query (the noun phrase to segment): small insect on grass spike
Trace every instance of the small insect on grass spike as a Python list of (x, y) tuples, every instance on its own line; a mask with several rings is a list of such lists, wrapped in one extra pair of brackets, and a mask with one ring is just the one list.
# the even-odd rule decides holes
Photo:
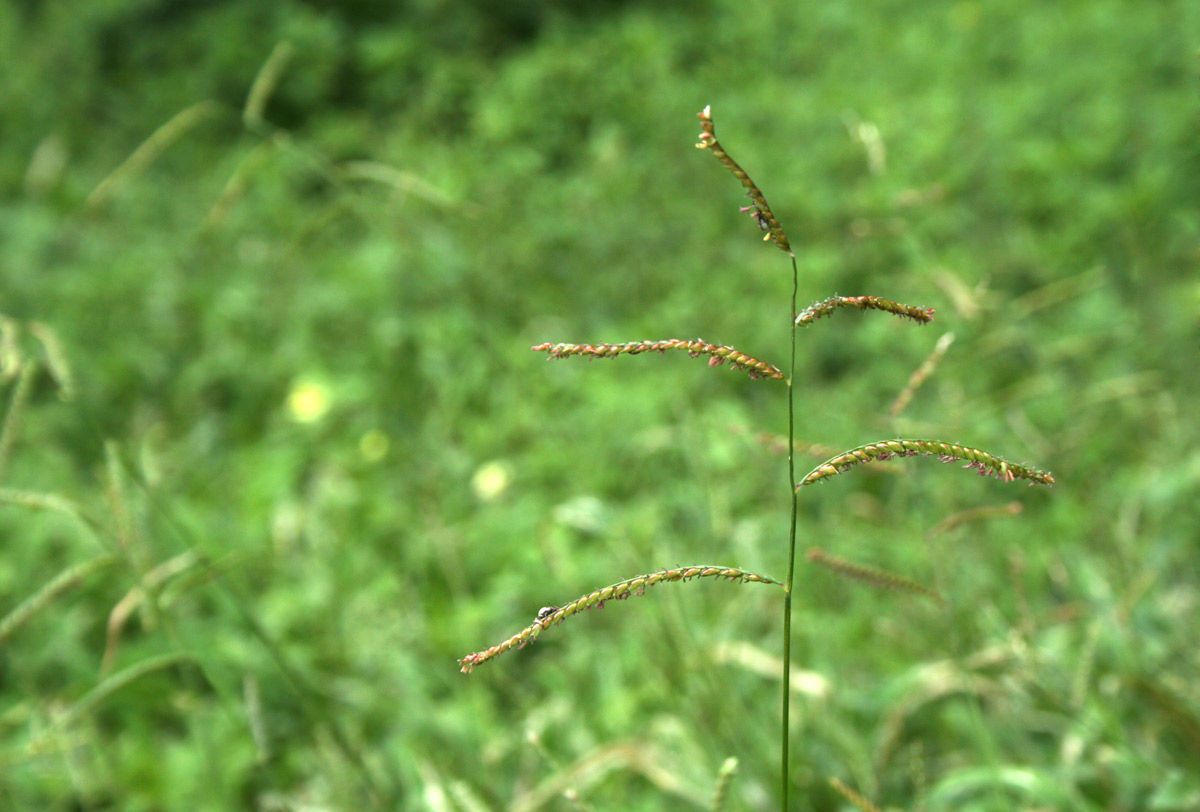
[(819, 318), (830, 315), (837, 309), (850, 308), (865, 310), (871, 309), (890, 313), (899, 317), (911, 319), (923, 325), (933, 321), (934, 308), (912, 306), (875, 296), (833, 296), (808, 306), (795, 317), (795, 324), (799, 326), (807, 326)]
[(943, 462), (967, 461), (966, 467), (986, 476), (995, 476), (1003, 481), (1010, 482), (1020, 479), (1027, 480), (1032, 484), (1054, 485), (1053, 474), (1003, 459), (980, 449), (942, 441), (913, 439), (895, 439), (866, 444), (834, 456), (812, 470), (797, 484), (797, 489), (838, 474), (856, 465), (872, 461), (881, 461), (896, 457), (935, 456)]
[(709, 356), (709, 366), (719, 366), (727, 361), (731, 367), (747, 372), (752, 379), (766, 378), (777, 380), (784, 380), (783, 372), (773, 365), (750, 356), (730, 346), (712, 344), (701, 339), (690, 340), (669, 339), (663, 340), (620, 343), (582, 344), (552, 343), (547, 342), (530, 347), (533, 351), (546, 352), (551, 360), (575, 356), (598, 358), (610, 358), (622, 355), (636, 355), (649, 352), (665, 352), (669, 350), (683, 350), (693, 357), (704, 355)]
[(706, 106), (698, 115), (702, 128), (696, 148), (710, 151), (738, 180), (747, 191), (747, 196), (752, 200), (753, 206), (743, 207), (739, 211), (749, 214), (761, 230), (765, 232), (764, 241), (769, 240), (786, 253), (792, 255), (789, 241), (781, 225), (771, 209), (763, 193), (748, 174), (725, 150), (716, 137), (710, 106)]
[(734, 567), (706, 565), (693, 565), (663, 570), (639, 576), (596, 590), (560, 607), (549, 606), (541, 608), (532, 624), (506, 640), (487, 649), (467, 655), (458, 661), (462, 672), (469, 673), (477, 666), (514, 648), (521, 648), (535, 641), (544, 630), (584, 610), (602, 608), (609, 600), (621, 600), (644, 593), (647, 588), (666, 582), (681, 582), (699, 578), (717, 578), (742, 583), (782, 584), (769, 577)]

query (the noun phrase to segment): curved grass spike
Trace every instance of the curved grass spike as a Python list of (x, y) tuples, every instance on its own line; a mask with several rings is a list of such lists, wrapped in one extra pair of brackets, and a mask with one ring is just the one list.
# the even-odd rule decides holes
[(799, 326), (807, 326), (817, 319), (829, 315), (839, 308), (854, 308), (862, 310), (872, 309), (886, 312), (924, 324), (933, 321), (934, 308), (912, 306), (875, 296), (833, 296), (813, 304), (801, 311), (795, 318), (795, 324)]
[(535, 640), (544, 630), (588, 609), (601, 608), (607, 601), (627, 599), (631, 596), (643, 594), (646, 589), (661, 583), (711, 577), (725, 579), (732, 581), (781, 585), (778, 581), (765, 576), (737, 568), (711, 565), (691, 565), (637, 576), (597, 590), (580, 597), (561, 607), (547, 607), (538, 613), (538, 617), (531, 625), (504, 641), (487, 649), (467, 655), (458, 661), (462, 673), (469, 673), (477, 666), (514, 648), (522, 648)]
[(1007, 483), (1021, 478), (1033, 484), (1053, 485), (1055, 481), (1051, 473), (1007, 461), (980, 449), (934, 440), (908, 439), (895, 439), (866, 444), (834, 456), (812, 470), (801, 480), (796, 489), (841, 473), (849, 468), (862, 463), (885, 460), (893, 457), (936, 456), (943, 462), (967, 461), (967, 467), (976, 470), (983, 476), (996, 476)]
[(864, 796), (837, 778), (834, 777), (829, 779), (830, 786), (840, 795), (861, 812), (881, 812), (878, 806), (873, 803)]
[(928, 597), (940, 603), (944, 603), (944, 598), (940, 593), (915, 581), (888, 571), (858, 564), (830, 554), (819, 548), (813, 547), (806, 553), (809, 561), (819, 564), (842, 576), (873, 586), (885, 589), (910, 592)]
[(34, 755), (44, 751), (53, 733), (66, 729), (80, 718), (92, 712), (113, 694), (148, 674), (176, 666), (186, 662), (196, 662), (196, 658), (192, 655), (182, 652), (174, 652), (147, 658), (103, 680), (96, 685), (55, 720), (52, 727), (43, 730), (29, 743), (29, 749)]
[(711, 812), (724, 812), (729, 795), (731, 786), (738, 770), (739, 760), (735, 757), (728, 757), (723, 763), (719, 771), (710, 807)]
[(709, 150), (740, 182), (753, 202), (753, 207), (746, 207), (743, 211), (749, 212), (761, 230), (767, 232), (763, 239), (772, 241), (783, 251), (792, 255), (789, 241), (781, 225), (775, 216), (762, 192), (746, 172), (724, 149), (715, 136), (715, 129), (711, 114), (711, 106), (707, 106), (698, 114), (701, 124), (702, 131), (699, 135), (699, 141), (695, 146), (699, 149)]
[(38, 612), (62, 595), (78, 586), (94, 573), (116, 562), (115, 556), (105, 553), (64, 570), (27, 598), (0, 620), (0, 644), (4, 643), (22, 626)]
[(927, 537), (932, 537), (950, 532), (967, 523), (996, 517), (1011, 516), (1019, 515), (1023, 510), (1022, 502), (1013, 501), (1003, 505), (993, 505), (979, 506), (954, 513), (948, 516), (936, 525), (927, 533)]
[(709, 365), (714, 367), (728, 361), (732, 367), (748, 372), (751, 378), (769, 378), (775, 380), (784, 380), (784, 375), (777, 367), (749, 356), (730, 346), (712, 344), (699, 339), (692, 340), (668, 339), (664, 340), (620, 343), (582, 344), (552, 343), (547, 342), (530, 347), (533, 351), (548, 352), (550, 360), (574, 356), (584, 356), (596, 358), (609, 358), (624, 354), (633, 355), (654, 351), (683, 350), (693, 357), (709, 355)]
[(898, 394), (889, 409), (889, 415), (896, 418), (909, 404), (918, 390), (935, 371), (955, 338), (953, 333), (947, 332), (940, 337), (931, 353), (911, 375), (903, 390)]

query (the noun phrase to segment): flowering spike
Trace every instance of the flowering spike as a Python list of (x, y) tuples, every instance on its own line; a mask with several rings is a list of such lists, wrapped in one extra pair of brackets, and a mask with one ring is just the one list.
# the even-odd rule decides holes
[(932, 598), (940, 603), (944, 603), (944, 599), (940, 593), (917, 582), (894, 573), (855, 563), (827, 553), (819, 548), (811, 548), (806, 557), (811, 561), (821, 565), (845, 577), (884, 589), (906, 591)]
[(829, 783), (832, 788), (861, 812), (880, 812), (879, 807), (836, 777), (829, 778)]
[(691, 565), (642, 575), (596, 590), (558, 608), (544, 607), (532, 624), (506, 640), (485, 650), (466, 655), (458, 661), (462, 673), (469, 673), (477, 666), (513, 648), (521, 648), (534, 641), (546, 629), (584, 610), (603, 607), (608, 600), (619, 600), (644, 593), (645, 589), (661, 583), (711, 577), (725, 579), (741, 583), (757, 583), (781, 585), (778, 581), (762, 575), (732, 567), (705, 565)]
[(711, 106), (706, 106), (698, 115), (702, 128), (696, 148), (708, 150), (735, 176), (746, 190), (753, 203), (753, 207), (742, 207), (741, 212), (750, 214), (760, 229), (767, 232), (763, 239), (772, 241), (782, 250), (791, 255), (790, 243), (782, 227), (772, 211), (764, 195), (747, 173), (724, 149), (715, 136), (715, 129), (711, 114)]
[(942, 358), (954, 340), (954, 333), (945, 333), (937, 342), (933, 351), (911, 375), (904, 389), (899, 393), (889, 409), (890, 416), (896, 417), (904, 410), (911, 401), (916, 392), (936, 370)]
[(683, 350), (693, 357), (704, 355), (710, 356), (708, 364), (715, 367), (727, 362), (732, 366), (746, 372), (755, 379), (764, 377), (783, 381), (784, 375), (777, 367), (749, 356), (732, 347), (712, 344), (699, 339), (691, 340), (669, 339), (654, 341), (645, 341), (614, 344), (589, 344), (543, 343), (531, 347), (532, 351), (547, 352), (551, 359), (579, 356), (607, 358), (624, 354), (633, 355), (654, 351)]
[(872, 309), (891, 313), (900, 317), (911, 319), (921, 324), (930, 323), (933, 319), (934, 308), (912, 306), (875, 296), (834, 296), (815, 303), (799, 313), (794, 320), (797, 326), (807, 326), (817, 319), (829, 315), (837, 309), (849, 307), (863, 310)]
[(874, 460), (881, 460), (896, 456), (932, 455), (944, 462), (964, 460), (968, 463), (967, 467), (974, 469), (984, 476), (996, 476), (1007, 483), (1022, 478), (1033, 484), (1053, 485), (1055, 481), (1051, 473), (1010, 462), (982, 450), (947, 442), (932, 440), (894, 439), (864, 445), (835, 456), (813, 469), (800, 482), (796, 489), (841, 473), (852, 466)]

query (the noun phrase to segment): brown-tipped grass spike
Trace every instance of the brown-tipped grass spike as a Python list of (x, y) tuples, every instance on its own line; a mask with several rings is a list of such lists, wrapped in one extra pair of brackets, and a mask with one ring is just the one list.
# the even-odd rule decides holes
[(620, 343), (585, 344), (543, 343), (531, 347), (532, 351), (547, 352), (550, 359), (580, 356), (599, 358), (609, 358), (624, 354), (633, 355), (655, 351), (662, 353), (668, 350), (683, 350), (693, 357), (709, 355), (709, 365), (715, 367), (727, 362), (733, 367), (747, 372), (751, 378), (769, 378), (775, 380), (784, 380), (784, 375), (777, 367), (749, 356), (730, 346), (712, 344), (699, 339), (692, 340), (668, 339), (664, 340)]
[(976, 470), (983, 476), (995, 476), (1007, 482), (1023, 479), (1033, 484), (1053, 485), (1055, 480), (1051, 473), (1007, 461), (980, 449), (942, 441), (913, 439), (895, 439), (866, 444), (834, 456), (815, 468), (804, 477), (797, 486), (797, 490), (802, 487), (838, 474), (858, 464), (889, 459), (895, 457), (936, 456), (943, 462), (967, 461), (967, 468)]
[(763, 193), (748, 174), (724, 149), (716, 137), (710, 106), (706, 106), (698, 115), (702, 128), (696, 148), (710, 151), (739, 181), (754, 204), (741, 210), (749, 213), (762, 231), (767, 232), (763, 239), (772, 241), (783, 251), (792, 255), (789, 241), (782, 227), (772, 211)]
[(933, 321), (934, 308), (912, 306), (875, 296), (833, 296), (809, 306), (798, 314), (795, 319), (796, 326), (807, 326), (817, 319), (828, 315), (841, 308), (871, 309), (890, 313), (899, 317), (911, 319), (923, 325)]
[(762, 575), (733, 567), (706, 565), (693, 565), (641, 575), (591, 592), (559, 608), (545, 607), (551, 611), (541, 611), (531, 625), (504, 641), (485, 650), (466, 655), (458, 661), (462, 673), (469, 673), (477, 666), (513, 648), (522, 648), (535, 640), (545, 629), (587, 609), (602, 608), (607, 601), (624, 599), (641, 594), (648, 588), (662, 583), (712, 577), (743, 583), (756, 583), (782, 585), (778, 581)]

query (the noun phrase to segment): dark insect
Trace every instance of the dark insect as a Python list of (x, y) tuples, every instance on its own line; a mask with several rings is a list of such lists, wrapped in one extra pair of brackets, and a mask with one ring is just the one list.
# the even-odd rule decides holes
[(739, 208), (739, 212), (749, 214), (759, 227), (761, 231), (766, 232), (770, 231), (770, 224), (764, 213), (755, 206), (748, 206)]

